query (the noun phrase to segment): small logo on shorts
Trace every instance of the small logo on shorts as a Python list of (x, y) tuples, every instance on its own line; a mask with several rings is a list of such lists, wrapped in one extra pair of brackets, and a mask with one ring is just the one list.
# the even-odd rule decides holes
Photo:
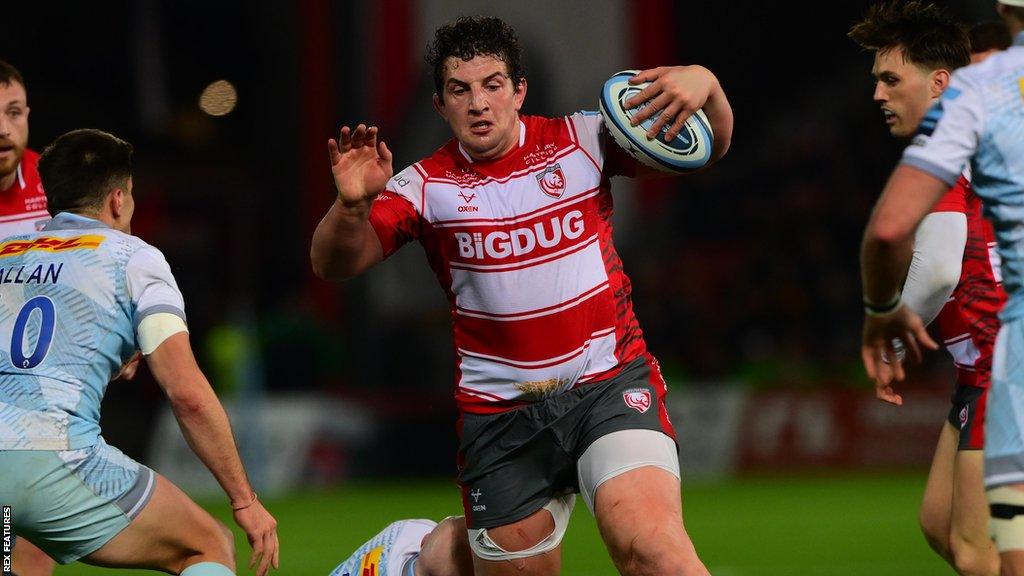
[(487, 506), (479, 503), (479, 499), (483, 492), (478, 488), (474, 491), (469, 492), (469, 495), (473, 497), (474, 504), (471, 509), (475, 512), (487, 511)]
[(640, 413), (644, 413), (650, 408), (651, 402), (651, 395), (648, 389), (632, 389), (623, 392), (623, 396), (625, 404), (630, 407), (635, 409)]
[(959, 413), (960, 426), (961, 430), (965, 427), (968, 421), (969, 414), (968, 407), (964, 406)]

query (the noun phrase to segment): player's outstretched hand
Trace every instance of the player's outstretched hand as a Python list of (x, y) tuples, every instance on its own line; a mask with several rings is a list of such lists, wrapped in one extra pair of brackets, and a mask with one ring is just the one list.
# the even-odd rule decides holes
[(270, 567), (279, 568), (279, 544), (276, 530), (277, 522), (263, 506), (259, 500), (255, 500), (252, 504), (244, 508), (233, 512), (235, 521), (245, 532), (252, 551), (251, 559), (248, 565), (250, 569), (257, 565), (256, 576), (265, 576), (268, 572)]
[(377, 195), (383, 191), (387, 182), (393, 176), (392, 154), (383, 141), (378, 141), (378, 131), (377, 127), (360, 124), (353, 130), (346, 126), (341, 128), (338, 140), (329, 139), (328, 146), (333, 174), (340, 201), (348, 207), (355, 207), (361, 204), (368, 205)]
[(651, 103), (632, 118), (632, 125), (637, 125), (661, 111), (663, 111), (653, 124), (647, 134), (649, 138), (654, 138), (669, 120), (675, 119), (665, 135), (665, 141), (670, 141), (679, 134), (685, 121), (697, 110), (703, 107), (711, 94), (719, 85), (718, 80), (710, 70), (701, 66), (687, 66), (661, 67), (641, 71), (630, 80), (630, 84), (650, 83), (646, 88), (626, 101), (625, 105), (630, 108), (637, 106), (646, 101)]
[[(902, 381), (906, 378), (902, 360), (894, 342), (901, 341), (912, 359), (918, 363), (921, 359), (920, 344), (934, 350), (939, 346), (932, 340), (919, 316), (901, 303), (893, 312), (882, 315), (866, 317), (862, 336), (862, 359), (868, 376), (875, 380), (877, 397), (897, 405), (902, 405), (902, 397), (892, 389), (893, 380)], [(882, 358), (889, 360), (887, 364)]]

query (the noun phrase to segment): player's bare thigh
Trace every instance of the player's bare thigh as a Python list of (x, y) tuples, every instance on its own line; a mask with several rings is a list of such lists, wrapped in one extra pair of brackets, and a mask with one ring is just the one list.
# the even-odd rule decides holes
[(606, 481), (597, 488), (595, 499), (595, 514), (602, 537), (618, 570), (624, 575), (705, 576), (709, 573), (700, 560), (683, 524), (681, 491), (679, 479), (669, 471), (658, 467), (646, 466), (631, 470)]
[(19, 576), (50, 576), (53, 572), (56, 562), (40, 549), (24, 538), (17, 540), (12, 552), (12, 563), (13, 573)]
[(175, 485), (157, 474), (153, 496), (142, 511), (128, 526), (102, 547), (81, 560), (86, 563), (110, 567), (141, 567), (178, 573), (186, 567), (199, 562), (216, 562), (235, 570), (233, 539), (231, 532), (196, 504)]

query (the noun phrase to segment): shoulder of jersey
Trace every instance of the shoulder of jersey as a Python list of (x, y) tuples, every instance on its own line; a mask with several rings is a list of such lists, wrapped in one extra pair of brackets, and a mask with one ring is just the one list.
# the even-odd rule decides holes
[(30, 183), (35, 182), (39, 184), (39, 192), (42, 193), (41, 182), (41, 178), (38, 171), (38, 165), (40, 154), (30, 149), (26, 148), (21, 159), (21, 168), (26, 180)]
[[(535, 122), (527, 124), (527, 144), (543, 139), (543, 144), (553, 143), (560, 146), (565, 145), (581, 137), (579, 133), (579, 127), (569, 128), (566, 123), (574, 124), (576, 120), (575, 116), (582, 113), (576, 113), (571, 115), (556, 118), (536, 117), (531, 117)], [(577, 133), (573, 137), (573, 131)]]
[(118, 242), (123, 243), (132, 254), (144, 250), (150, 250), (162, 254), (160, 250), (139, 237), (134, 235), (111, 229), (108, 230), (110, 238)]
[(24, 151), (22, 158), (22, 161), (31, 163), (33, 165), (37, 165), (39, 160), (40, 154), (32, 149), (26, 148)]
[(385, 193), (395, 194), (402, 196), (411, 201), (419, 194), (424, 181), (424, 179), (419, 168), (415, 164), (407, 167), (399, 173), (393, 175), (386, 186)]
[(1019, 69), (1024, 63), (1024, 48), (1016, 56), (1009, 50), (997, 52), (980, 62), (957, 69), (953, 74), (954, 84), (966, 84), (971, 85), (989, 78), (995, 77), (1015, 68)]

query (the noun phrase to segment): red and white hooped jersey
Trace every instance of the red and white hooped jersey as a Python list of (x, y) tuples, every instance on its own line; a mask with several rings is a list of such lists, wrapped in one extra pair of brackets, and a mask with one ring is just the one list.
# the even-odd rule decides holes
[(614, 153), (606, 161), (602, 120), (597, 113), (577, 113), (565, 118), (521, 117), (519, 145), (501, 159), (475, 163), (454, 138), (431, 156), (395, 175), (372, 206), (370, 220), (388, 257), (409, 240), (419, 240), (450, 303), (457, 360), (455, 397), (461, 411), (500, 412), (617, 374), (625, 364), (643, 355), (647, 350), (631, 306), (631, 286), (612, 243), (610, 175), (629, 171), (630, 166)]
[(0, 239), (19, 234), (25, 234), (39, 231), (51, 218), (47, 210), (47, 202), (38, 171), (39, 154), (26, 148), (16, 171), (16, 179), (10, 188), (0, 191)]
[(967, 238), (963, 257), (960, 281), (935, 320), (939, 333), (957, 368), (957, 383), (985, 388), (990, 386), (992, 358), (995, 340), (1000, 326), (998, 315), (1006, 300), (1001, 278), (994, 231), (990, 222), (983, 216), (981, 199), (974, 193), (966, 177), (962, 176), (957, 182), (935, 206), (931, 212), (962, 212), (967, 217)]

